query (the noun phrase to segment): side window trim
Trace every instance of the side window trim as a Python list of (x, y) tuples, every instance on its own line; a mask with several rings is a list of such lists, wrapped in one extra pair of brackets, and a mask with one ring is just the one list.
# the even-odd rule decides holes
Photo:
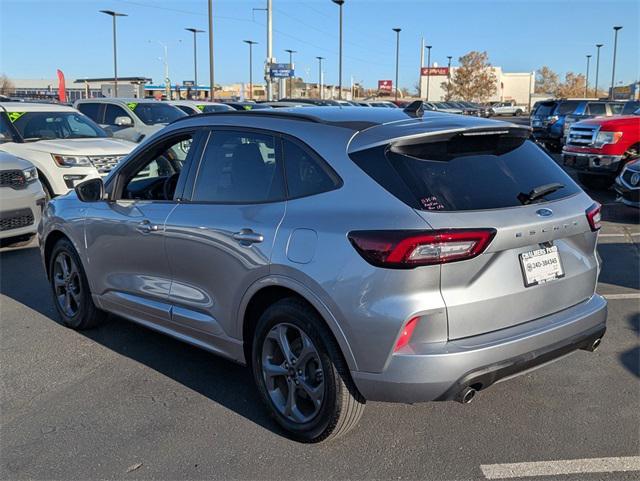
[[(190, 172), (188, 183), (183, 194), (182, 203), (221, 205), (254, 205), (269, 204), (283, 202), (287, 201), (286, 183), (280, 138), (281, 134), (272, 130), (248, 127), (228, 125), (212, 126), (203, 128), (203, 138), (201, 148), (197, 162), (197, 167), (193, 167)], [(276, 172), (280, 172), (285, 187), (284, 198), (277, 200), (270, 200), (258, 202), (226, 202), (206, 201), (192, 200), (195, 193), (195, 186), (204, 160), (204, 155), (208, 144), (211, 140), (212, 136), (217, 131), (226, 131), (251, 133), (272, 136), (274, 141)]]
[(192, 145), (187, 156), (182, 170), (180, 174), (173, 200), (153, 200), (149, 202), (162, 203), (178, 203), (183, 201), (187, 179), (191, 174), (194, 157), (201, 147), (203, 135), (203, 128), (191, 127), (170, 132), (160, 138), (156, 139), (152, 145), (137, 153), (135, 156), (128, 160), (126, 165), (117, 173), (117, 177), (108, 186), (109, 202), (122, 201), (130, 201), (121, 197), (127, 180), (132, 170), (139, 168), (148, 152), (160, 145), (176, 137), (190, 133), (192, 134)]

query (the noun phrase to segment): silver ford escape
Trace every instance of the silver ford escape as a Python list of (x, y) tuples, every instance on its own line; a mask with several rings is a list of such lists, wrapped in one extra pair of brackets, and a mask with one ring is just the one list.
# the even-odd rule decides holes
[(367, 400), (411, 403), (438, 400), (470, 401), (479, 390), (579, 349), (594, 350), (605, 332), (606, 301), (594, 292), (599, 271), (596, 248), (601, 209), (530, 139), (530, 129), (502, 122), (438, 113), (424, 113), (415, 104), (404, 110), (318, 107), (206, 114), (179, 119), (135, 149), (105, 180), (93, 179), (49, 203), (39, 232), (42, 254), (59, 314), (66, 325), (78, 329), (94, 327), (111, 312), (251, 367), (260, 395), (278, 423), (295, 439), (314, 443), (344, 434), (358, 422)]

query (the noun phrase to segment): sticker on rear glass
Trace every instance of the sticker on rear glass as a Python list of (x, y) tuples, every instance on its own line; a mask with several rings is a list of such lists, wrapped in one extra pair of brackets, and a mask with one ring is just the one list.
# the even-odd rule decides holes
[(431, 197), (422, 198), (421, 201), (422, 206), (427, 210), (440, 210), (444, 209), (444, 205), (438, 200), (436, 196), (429, 196)]
[(9, 119), (12, 123), (18, 120), (21, 116), (25, 114), (25, 112), (8, 112), (7, 114)]
[(138, 104), (139, 103), (131, 102), (129, 103), (127, 103), (127, 107), (131, 110), (134, 111)]

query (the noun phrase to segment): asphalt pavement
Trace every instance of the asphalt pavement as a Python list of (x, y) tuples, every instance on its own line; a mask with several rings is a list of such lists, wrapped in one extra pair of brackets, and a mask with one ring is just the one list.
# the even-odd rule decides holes
[[(613, 193), (590, 193), (605, 206), (599, 249), (604, 264), (597, 290), (609, 299), (608, 331), (598, 352), (579, 351), (552, 364), (482, 391), (469, 406), (452, 402), (409, 405), (369, 403), (360, 424), (345, 437), (326, 444), (304, 445), (287, 439), (263, 410), (247, 369), (116, 317), (99, 329), (80, 333), (64, 328), (56, 315), (37, 247), (0, 251), (0, 399), (0, 479), (385, 479), (460, 480), (498, 479), (575, 480), (638, 480), (640, 472), (585, 473), (629, 467), (640, 460), (640, 277), (640, 230), (638, 211), (614, 203)], [(549, 478), (544, 474), (574, 472)]]

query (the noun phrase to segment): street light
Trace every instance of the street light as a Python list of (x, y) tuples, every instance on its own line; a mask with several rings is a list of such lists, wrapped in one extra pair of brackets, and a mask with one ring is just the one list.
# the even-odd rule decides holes
[(590, 58), (593, 56), (589, 54), (587, 56), (586, 54), (587, 62), (586, 72), (585, 91), (585, 98), (588, 97), (588, 88), (589, 76), (589, 72)]
[(249, 87), (250, 97), (249, 97), (252, 101), (253, 97), (253, 92), (252, 71), (252, 49), (253, 45), (259, 43), (251, 40), (243, 40), (243, 42), (249, 45)]
[(197, 64), (197, 44), (196, 37), (197, 33), (202, 33), (205, 31), (195, 28), (186, 28), (184, 29), (193, 33), (193, 37), (194, 59), (194, 84), (196, 99), (198, 95), (198, 87)]
[(596, 44), (597, 50), (596, 70), (595, 79), (595, 93), (594, 97), (598, 98), (598, 83), (599, 73), (600, 53), (600, 48), (604, 45), (602, 44)]
[(108, 15), (112, 17), (113, 29), (113, 48), (114, 70), (114, 96), (118, 98), (118, 91), (117, 58), (117, 52), (116, 29), (116, 17), (120, 17), (129, 16), (126, 14), (117, 12), (110, 10), (100, 10), (100, 14), (101, 13)]
[[(293, 54), (298, 52), (297, 51), (289, 49), (285, 49), (285, 52), (289, 53), (289, 63), (290, 69), (293, 69)], [(288, 93), (289, 98), (292, 98), (293, 77), (290, 77), (289, 80), (289, 95)]]
[(318, 59), (319, 63), (319, 72), (318, 83), (319, 93), (320, 99), (323, 99), (322, 78), (322, 61), (326, 58), (319, 56), (315, 58)]
[(428, 70), (427, 71), (427, 81), (426, 98), (427, 103), (429, 100), (430, 77), (430, 70), (429, 70), (431, 66), (430, 58), (432, 46), (428, 45), (424, 48), (427, 48), (428, 53), (427, 66)]
[(613, 27), (614, 31), (614, 43), (613, 58), (612, 73), (611, 88), (611, 92), (610, 96), (612, 101), (614, 98), (614, 92), (615, 70), (616, 59), (617, 47), (617, 43), (618, 31), (624, 27), (621, 26), (615, 26)]
[(210, 93), (210, 100), (214, 101), (215, 90), (214, 71), (214, 50), (213, 27), (213, 9), (212, 0), (208, 0), (208, 29), (209, 33), (208, 37), (209, 43), (209, 71)]
[(448, 101), (451, 97), (451, 66), (452, 56), (447, 56), (448, 62), (448, 68), (447, 73), (448, 71), (448, 76), (447, 99)]
[(396, 57), (395, 80), (395, 99), (397, 102), (398, 98), (398, 88), (399, 76), (398, 78), (399, 72), (399, 37), (401, 30), (401, 28), (393, 28), (392, 30), (397, 33), (396, 34), (397, 38), (396, 47)]
[(331, 1), (339, 6), (339, 94), (338, 98), (342, 100), (342, 61), (343, 39), (343, 5), (346, 0), (333, 0)]

